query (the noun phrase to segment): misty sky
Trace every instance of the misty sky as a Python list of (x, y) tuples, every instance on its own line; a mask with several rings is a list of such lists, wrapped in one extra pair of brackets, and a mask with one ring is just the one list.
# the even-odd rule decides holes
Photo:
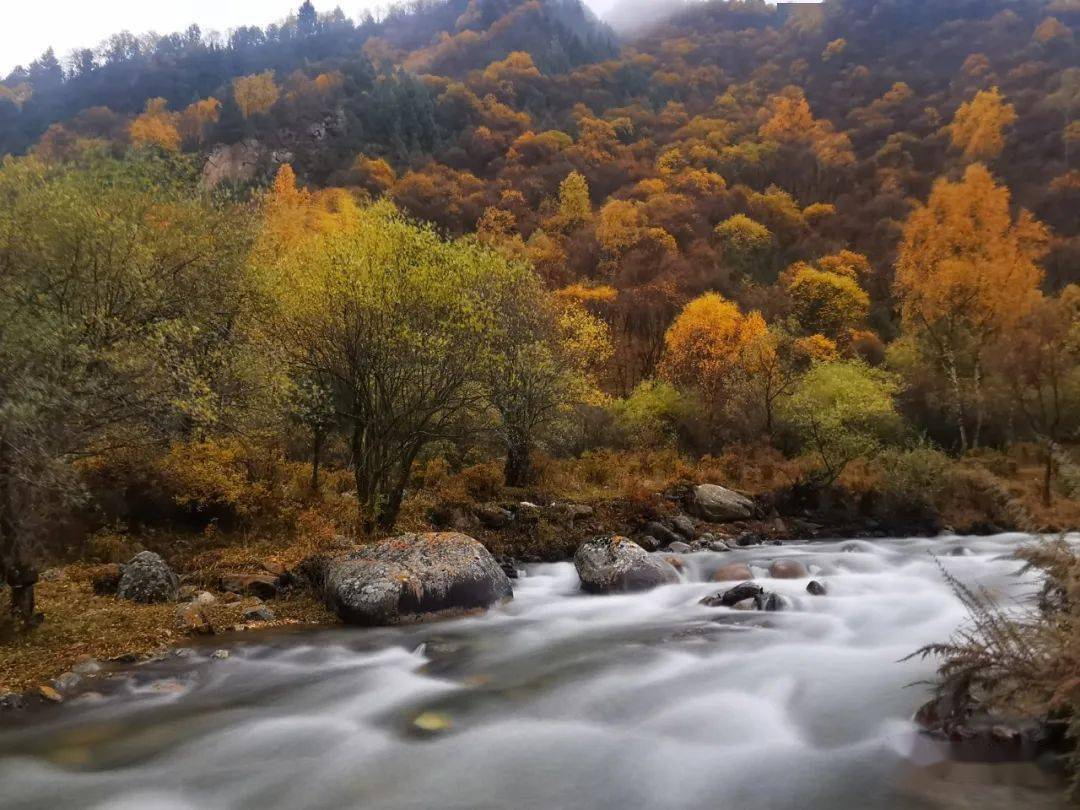
[[(303, 0), (97, 0), (10, 0), (6, 5), (0, 29), (0, 77), (19, 64), (26, 65), (51, 45), (61, 60), (76, 47), (94, 47), (110, 34), (126, 29), (138, 34), (148, 31), (167, 33), (184, 29), (194, 21), (204, 29), (225, 32), (240, 25), (263, 25), (280, 19), (300, 4)], [(355, 19), (364, 9), (386, 7), (386, 0), (340, 0), (343, 11)], [(617, 0), (585, 0), (601, 14)], [(317, 10), (326, 11), (339, 4), (339, 0), (313, 0)]]

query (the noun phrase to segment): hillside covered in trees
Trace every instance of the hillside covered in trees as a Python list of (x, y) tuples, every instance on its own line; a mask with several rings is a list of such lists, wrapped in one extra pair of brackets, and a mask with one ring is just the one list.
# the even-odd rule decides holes
[[(152, 547), (209, 583), (229, 569), (295, 565), (315, 553), (403, 528), (467, 527), (507, 559), (564, 559), (581, 539), (566, 501), (584, 501), (629, 535), (654, 527), (692, 485), (714, 480), (757, 497), (748, 531), (807, 536), (820, 532), (1059, 530), (1078, 526), (1080, 397), (1080, 3), (1075, 0), (827, 0), (820, 4), (688, 1), (664, 20), (620, 38), (577, 0), (420, 0), (359, 21), (305, 4), (281, 24), (217, 34), (119, 35), (61, 60), (51, 51), (0, 81), (0, 557), (16, 619), (36, 626), (35, 588), (45, 565), (110, 566)], [(90, 611), (95, 568), (81, 568), (68, 593), (51, 581), (45, 612)], [(509, 512), (525, 500), (557, 511)]]
[[(982, 164), (1008, 194), (1011, 212), (1022, 207), (1048, 227), (1039, 255), (1039, 287), (1054, 293), (1076, 280), (1078, 257), (1077, 101), (1080, 91), (1073, 29), (1080, 13), (1072, 0), (946, 3), (832, 1), (818, 5), (711, 2), (690, 5), (669, 22), (622, 44), (575, 1), (450, 0), (402, 6), (382, 20), (351, 21), (338, 12), (320, 15), (309, 5), (281, 25), (204, 38), (196, 27), (178, 35), (142, 38), (119, 33), (96, 51), (77, 52), (66, 69), (49, 53), (0, 84), (0, 151), (62, 161), (103, 144), (115, 154), (131, 146), (211, 156), (207, 177), (248, 188), (269, 182), (279, 164), (289, 162), (303, 186), (335, 186), (391, 199), (405, 212), (455, 236), (474, 232), (506, 254), (531, 261), (550, 287), (587, 296), (614, 328), (618, 353), (611, 370), (610, 390), (624, 395), (655, 373), (667, 327), (687, 300), (712, 290), (777, 322), (796, 314), (811, 285), (793, 284), (800, 268), (849, 250), (862, 256), (843, 323), (802, 323), (799, 328), (874, 355), (901, 332), (894, 276), (903, 223), (941, 177), (958, 180), (966, 165)], [(937, 440), (955, 442), (935, 427)]]

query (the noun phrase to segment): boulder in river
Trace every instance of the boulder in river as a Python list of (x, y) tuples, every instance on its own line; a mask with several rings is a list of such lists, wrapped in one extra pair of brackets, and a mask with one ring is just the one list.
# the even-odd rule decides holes
[(800, 579), (808, 576), (809, 573), (805, 565), (800, 561), (789, 559), (777, 559), (772, 562), (769, 569), (770, 577), (778, 579)]
[(7, 711), (20, 711), (26, 708), (26, 699), (23, 694), (14, 692), (0, 693), (0, 712)]
[(732, 607), (743, 600), (754, 599), (763, 593), (762, 587), (753, 582), (743, 582), (730, 589), (717, 593), (700, 600), (700, 604), (712, 607)]
[(821, 596), (827, 593), (826, 587), (820, 582), (816, 580), (812, 580), (807, 584), (806, 591), (810, 594), (816, 596)]
[(586, 541), (578, 549), (573, 560), (584, 590), (591, 593), (608, 593), (642, 591), (678, 581), (677, 573), (669, 563), (660, 558), (651, 556), (641, 547), (624, 536), (605, 536)]
[(179, 590), (179, 582), (178, 578), (161, 556), (149, 551), (142, 551), (135, 555), (124, 567), (118, 584), (117, 595), (122, 598), (141, 603), (156, 603), (173, 601), (177, 598)]
[(787, 606), (783, 598), (778, 594), (771, 592), (764, 592), (755, 597), (754, 602), (757, 610), (770, 612), (781, 611)]
[(735, 541), (736, 545), (740, 547), (744, 547), (762, 545), (765, 541), (761, 534), (754, 532), (744, 532), (737, 537)]
[(442, 612), (483, 609), (513, 596), (509, 579), (492, 555), (481, 543), (461, 533), (403, 534), (362, 549), (341, 558), (314, 558), (303, 565), (308, 577), (327, 605), (346, 623), (365, 626), (386, 625), (425, 618)]
[(731, 563), (720, 567), (714, 573), (712, 577), (712, 581), (736, 581), (752, 579), (754, 575), (747, 565), (742, 563)]
[(711, 484), (702, 484), (693, 489), (690, 506), (696, 515), (710, 522), (726, 522), (750, 519), (754, 512), (754, 503), (748, 498), (722, 486)]
[(632, 539), (632, 541), (647, 551), (656, 551), (662, 546), (659, 540), (651, 535), (638, 533)]

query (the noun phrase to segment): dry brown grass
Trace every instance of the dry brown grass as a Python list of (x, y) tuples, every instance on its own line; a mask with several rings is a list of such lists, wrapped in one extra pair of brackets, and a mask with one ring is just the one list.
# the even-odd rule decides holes
[(94, 595), (88, 580), (75, 576), (78, 572), (73, 570), (71, 575), (40, 583), (37, 592), (39, 609), (44, 612), (47, 620), (33, 631), (16, 633), (7, 615), (0, 616), (5, 626), (4, 642), (0, 647), (0, 692), (26, 689), (69, 670), (82, 657), (106, 659), (128, 654), (146, 655), (174, 641), (172, 605), (136, 605)]
[[(104, 660), (130, 655), (143, 657), (184, 641), (188, 636), (178, 628), (176, 617), (177, 604), (143, 605), (93, 594), (91, 579), (97, 566), (79, 564), (53, 570), (37, 587), (38, 609), (45, 614), (45, 622), (29, 631), (17, 630), (8, 614), (0, 611), (0, 692), (27, 690), (58, 676), (85, 658)], [(307, 593), (295, 593), (269, 603), (276, 616), (275, 622), (258, 624), (260, 628), (294, 624), (328, 624), (337, 620)], [(206, 611), (211, 625), (219, 630), (244, 629), (242, 612), (256, 602), (250, 599), (228, 604), (221, 600)]]
[[(941, 656), (937, 693), (953, 711), (958, 720), (971, 706), (982, 705), (1003, 716), (1033, 717), (1065, 724), (1074, 746), (1080, 736), (1080, 555), (1060, 538), (1035, 544), (1017, 553), (1028, 564), (1046, 575), (1046, 587), (1038, 601), (1023, 612), (1003, 612), (986, 592), (968, 588), (943, 572), (969, 611), (969, 621), (949, 642), (925, 647), (920, 654)], [(1080, 799), (1080, 758), (1074, 750), (1071, 760), (1074, 798)]]

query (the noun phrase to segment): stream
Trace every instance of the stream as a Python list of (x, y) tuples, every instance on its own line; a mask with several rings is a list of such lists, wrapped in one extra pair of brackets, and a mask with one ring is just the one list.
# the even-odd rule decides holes
[[(1007, 603), (1038, 587), (1009, 555), (1026, 536), (819, 542), (683, 555), (685, 581), (637, 595), (583, 596), (571, 563), (531, 565), (515, 583), (515, 600), (480, 616), (401, 628), (366, 630), (340, 628), (236, 635), (153, 662), (119, 668), (90, 683), (101, 695), (25, 716), (0, 718), (0, 808), (15, 810), (238, 810), (482, 808), (550, 809), (725, 808), (1024, 808), (1060, 806), (1058, 778), (1024, 762), (966, 762), (950, 745), (919, 733), (910, 718), (929, 693), (918, 681), (933, 676), (934, 660), (901, 660), (924, 644), (947, 639), (965, 618), (965, 610), (943, 579), (939, 565), (967, 584), (982, 586)], [(728, 562), (750, 563), (761, 585), (787, 598), (788, 610), (770, 613), (703, 607), (698, 600), (736, 583), (709, 583), (711, 572)], [(776, 558), (798, 558), (829, 591), (822, 597), (806, 593), (807, 579), (769, 580), (765, 567)]]

